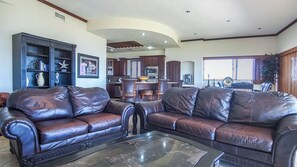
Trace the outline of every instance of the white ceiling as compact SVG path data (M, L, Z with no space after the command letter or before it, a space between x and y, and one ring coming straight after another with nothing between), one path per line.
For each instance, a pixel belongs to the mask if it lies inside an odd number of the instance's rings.
M47 0L50 2L79 16L88 20L94 20L118 18L128 18L145 20L162 24L174 30L179 40L186 40L203 38L206 39L245 36L253 36L260 35L275 34L297 18L297 0L151 0L147 1L141 0L55 0ZM156 41L159 36L164 39L164 35L152 32L151 31L152 39L140 37L140 30L130 29L109 29L107 28L96 34L107 38L108 42L117 42L134 40L145 45L152 45L156 48L177 47L174 44L166 46L164 40ZM186 11L190 11L188 14Z

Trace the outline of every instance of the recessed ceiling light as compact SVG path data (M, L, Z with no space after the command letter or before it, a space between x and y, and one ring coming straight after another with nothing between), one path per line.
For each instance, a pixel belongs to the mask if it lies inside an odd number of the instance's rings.
M258 30L261 30L263 28L259 27L258 26Z
M227 19L229 20L226 20L226 22L230 22L232 20Z
M145 36L145 33L143 31L142 36Z
M187 9L186 13L190 13L192 11L188 10Z
M114 49L110 49L110 51L114 51Z
M164 42L165 43L167 43L166 39Z
M153 49L153 47L152 46L148 46L147 49Z

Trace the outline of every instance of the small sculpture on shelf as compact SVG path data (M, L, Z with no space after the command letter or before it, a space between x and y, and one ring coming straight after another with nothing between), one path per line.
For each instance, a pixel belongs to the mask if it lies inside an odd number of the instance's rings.
M29 85L29 79L27 75L26 77L26 87L30 86Z
M60 68L62 72L66 72L68 68L68 64L69 65L68 63L67 65L64 59L62 63L60 62L58 63L62 66Z
M210 74L208 74L207 86L205 87L210 87L210 82L209 77L210 79Z
M39 60L39 69L40 71L44 71L44 64L42 60Z
M27 69L30 70L37 70L39 67L39 63L37 59L32 60L28 65L27 63Z
M58 85L59 83L59 73L57 71L55 74L55 85Z

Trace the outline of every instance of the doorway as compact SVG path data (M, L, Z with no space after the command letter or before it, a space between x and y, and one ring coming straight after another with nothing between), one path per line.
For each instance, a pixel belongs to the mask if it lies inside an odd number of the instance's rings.
M167 80L168 78L170 82L177 82L179 83L173 86L178 86L181 79L180 79L181 63L180 61L170 61L166 63L166 72Z

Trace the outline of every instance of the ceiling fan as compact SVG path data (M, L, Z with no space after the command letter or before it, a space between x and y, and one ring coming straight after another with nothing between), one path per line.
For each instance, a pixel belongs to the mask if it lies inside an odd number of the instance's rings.
M2 0L0 0L0 3L3 3L8 5L12 5L13 7L13 5L9 3Z

